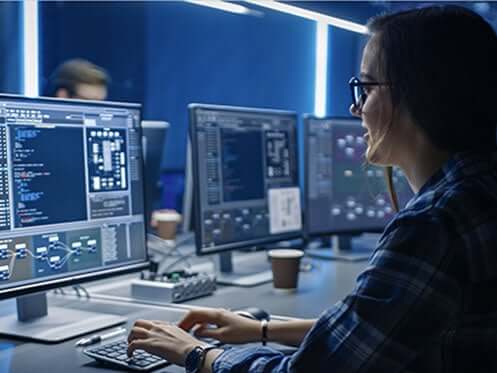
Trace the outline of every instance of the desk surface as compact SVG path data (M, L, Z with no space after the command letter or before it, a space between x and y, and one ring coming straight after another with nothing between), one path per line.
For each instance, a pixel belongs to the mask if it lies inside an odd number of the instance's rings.
M364 268L365 263L354 263L313 260L314 269L300 274L298 291L293 294L282 294L273 292L272 283L250 288L220 287L214 295L193 300L187 305L230 308L235 309L250 306L260 307L275 315L305 318L315 318L325 309L344 297L353 288L355 277ZM48 304L80 309L128 316L128 328L136 318L159 319L176 322L186 311L187 306L183 304L177 305L143 302L130 299L130 282L134 275L92 284L87 288L94 297L89 300L80 300L70 296L50 295ZM50 345L35 343L28 343L12 339L0 338L0 372L33 372L46 370L54 373L74 371L83 372L106 371L91 359L82 354L81 350L74 347L75 339L60 344ZM11 300L0 302L0 313L14 312L15 303ZM171 366L160 370L160 372L183 372L180 368Z
M365 267L365 262L338 262L318 260L309 260L312 265L311 272L300 272L298 291L288 294L275 292L271 283L264 284L259 286L246 288L229 286L220 286L213 295L192 300L185 303L197 306L218 307L230 309L236 309L251 306L262 308L272 314L300 318L316 318L325 309L340 300L352 290L357 274ZM88 287L91 293L108 299L128 301L132 299L131 294L130 282L136 275L125 280L117 282L115 280ZM262 253L248 255L249 264L253 264L253 260L263 263ZM161 304L160 300L153 299L150 304ZM243 261L239 265L245 265Z
M75 348L74 343L80 337L58 344L25 343L10 339L0 339L0 372L13 372L17 373L40 372L60 373L75 372L110 372L119 370L104 369L92 359L82 353L82 348ZM126 326L131 327L133 321L138 318L155 319L159 318L169 321L178 321L185 310L162 307L144 306L137 304L122 304L109 301L97 300L85 301L59 296L50 296L48 304L79 309L97 311L126 316L129 320ZM162 372L184 372L184 369L175 366L171 366L157 371Z

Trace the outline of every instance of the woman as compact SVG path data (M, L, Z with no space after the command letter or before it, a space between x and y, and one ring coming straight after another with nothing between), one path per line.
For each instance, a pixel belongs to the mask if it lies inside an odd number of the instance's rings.
M216 372L284 372L291 371L314 372L496 372L497 320L497 178L496 134L497 112L494 100L497 83L497 37L491 27L478 15L464 8L455 6L436 6L375 18L369 25L371 36L364 50L360 78L350 80L354 101L350 112L361 119L367 131L367 157L370 162L387 166L396 165L404 171L416 195L386 228L366 270L360 274L353 292L343 300L321 314L320 319L280 323L271 321L266 329L267 339L299 346L297 353L287 356L265 347L202 350L203 344L185 331L195 327L197 336L215 337L230 344L262 340L261 324L221 310L193 311L180 322L179 327L150 321L137 321L129 336L129 352L141 348L162 356L177 364L187 364L187 371ZM218 328L206 328L207 323Z

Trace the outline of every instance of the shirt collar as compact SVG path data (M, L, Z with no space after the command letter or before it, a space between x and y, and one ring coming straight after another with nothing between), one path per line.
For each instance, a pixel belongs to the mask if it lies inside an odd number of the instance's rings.
M453 154L443 166L433 175L429 179L420 189L416 195L416 198L421 196L428 192L438 189L444 185L454 183L461 179L494 169L495 169L497 160L497 152L481 152L468 151Z

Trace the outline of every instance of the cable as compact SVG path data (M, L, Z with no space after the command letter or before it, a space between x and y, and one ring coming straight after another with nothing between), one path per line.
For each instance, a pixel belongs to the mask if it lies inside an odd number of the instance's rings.
M159 272L159 275L161 275L170 271L178 264L184 261L187 261L187 263L188 267L191 267L191 265L187 260L194 256L192 254L188 254L181 257L180 257L171 263Z
M79 291L80 291L84 294L87 299L90 299L90 294L86 288L81 285L77 284L79 285L76 285L72 288L76 288L78 289L77 291L78 297L80 296Z
M78 285L73 285L72 287L73 289L76 293L77 297L81 297L81 295L79 291Z

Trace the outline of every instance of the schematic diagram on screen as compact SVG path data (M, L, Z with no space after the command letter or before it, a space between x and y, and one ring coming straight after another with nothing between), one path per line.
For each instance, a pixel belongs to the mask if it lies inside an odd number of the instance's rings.
M288 136L288 132L284 131L265 131L266 143L266 153L267 175L270 178L274 178L289 177L291 173L290 166L289 140Z
M87 146L89 187L90 192L113 191L128 190L128 184L127 180L128 174L128 166L126 150L126 130L122 129L106 129L98 129L87 131Z
M0 281L29 278L34 276L39 277L102 265L102 243L99 229L87 229L83 230L45 234L29 237L22 237L0 240Z

